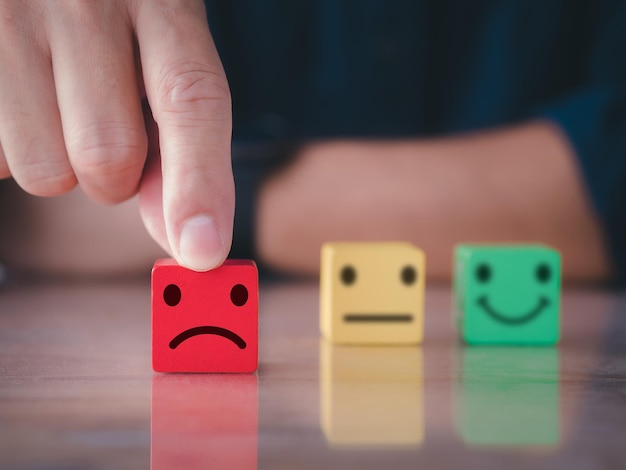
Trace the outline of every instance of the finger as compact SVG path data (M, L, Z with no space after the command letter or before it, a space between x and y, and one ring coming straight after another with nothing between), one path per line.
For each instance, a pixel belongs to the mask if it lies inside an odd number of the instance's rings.
M147 151L147 144L135 74L133 39L129 23L117 6L117 2L75 2L71 8L58 13L60 19L51 26L50 39L55 75L55 81L66 146L71 164L82 188L93 199L101 202L112 203L123 201L136 193Z
M0 177L6 177L10 173L21 187L28 192L40 196L58 195L68 191L75 186L76 180L66 154L57 104L50 61L49 57L35 35L24 35L24 30L34 29L34 25L16 23L3 16L5 10L0 10L0 62L2 66L0 73L0 141L2 145L0 156Z
M156 8L154 4L142 3L136 18L136 28L147 95L154 117L159 129L162 176L163 210L168 241L174 255L181 264L196 270L208 270L222 263L231 246L234 208L234 186L230 161L231 117L230 95L224 73L208 29L202 2L187 1Z
M163 210L162 178L161 173L161 161L159 149L158 129L152 117L149 107L146 102L144 108L144 117L148 140L148 154L146 163L140 184L139 195L139 204L141 216L147 231L160 246L171 255L172 251L169 245L165 225Z

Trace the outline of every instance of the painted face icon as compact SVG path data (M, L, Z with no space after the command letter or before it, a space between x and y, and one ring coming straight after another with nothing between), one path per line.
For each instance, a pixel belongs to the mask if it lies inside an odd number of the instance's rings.
M253 372L257 369L258 355L258 275L255 263L249 260L227 260L221 267L205 272L197 272L181 267L172 259L156 261L152 273L152 349L153 369L158 372Z
M423 311L425 276L425 258L423 252L411 244L402 242L337 242L323 244L321 256L320 294L320 328L323 335L331 342L349 344L419 344L423 339Z
M455 285L457 320L464 339L471 344L555 344L559 337L560 285L560 254L551 248L538 245L461 245L456 248Z

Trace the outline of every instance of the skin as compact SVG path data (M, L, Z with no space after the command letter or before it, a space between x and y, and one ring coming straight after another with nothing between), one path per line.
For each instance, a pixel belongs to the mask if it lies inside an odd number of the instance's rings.
M95 201L115 204L138 195L142 219L150 235L182 264L195 270L206 270L221 264L230 249L234 209L234 188L230 163L231 109L229 88L206 22L203 3L197 0L169 1L110 0L105 2L59 0L51 3L34 0L1 0L0 8L0 178L12 177L28 193L39 196L56 196L69 192L78 184L86 195Z
M316 274L319 267L319 248L326 240L408 240L421 247L427 255L427 271L429 280L450 280L453 246L460 242L514 242L541 241L559 249L563 257L563 278L569 281L595 282L608 279L610 269L599 223L590 208L572 150L558 128L547 122L537 122L514 127L440 139L384 142L340 141L314 143L305 148L291 164L265 182L260 193L258 208L257 244L260 257L275 268L303 274Z
M227 82L207 26L202 1L113 0L105 2L0 0L0 157L0 178L12 178L31 196L65 196L52 202L23 195L8 184L1 198L11 201L0 235L0 259L14 266L41 272L111 274L144 270L165 250L186 266L201 271L220 265L231 245L234 207L234 190L230 163L231 107ZM611 273L599 224L590 208L573 153L560 131L549 123L539 122L432 140L315 142L303 147L290 164L267 180L259 191L256 238L260 260L289 273L317 274L320 244L327 240L410 240L425 250L428 256L428 279L450 279L452 246L461 241L544 241L562 251L565 280L602 281ZM74 224L79 212L83 239L95 242L79 245L64 227ZM95 209L83 197L110 204L131 200L112 210ZM144 224L155 245L132 222L138 204Z
M428 280L450 280L452 247L458 242L539 240L558 248L563 253L563 274L566 281L596 282L608 279L610 269L599 224L590 208L572 150L557 128L546 122L427 141L336 141L312 143L295 156L290 164L261 185L258 202L257 241L260 260L282 271L315 276L319 269L319 251L321 243L328 240L409 240L426 250ZM21 201L14 214L3 218L16 221L16 225L0 246L0 257L31 270L77 274L107 274L125 272L147 272L154 259L163 255L140 228L136 216L136 199L114 208L93 206L76 190L62 198L44 199L26 196L14 187L6 188L10 200ZM67 237L67 224L77 226L75 213L81 213L78 226L83 244ZM28 232L30 237L16 236Z

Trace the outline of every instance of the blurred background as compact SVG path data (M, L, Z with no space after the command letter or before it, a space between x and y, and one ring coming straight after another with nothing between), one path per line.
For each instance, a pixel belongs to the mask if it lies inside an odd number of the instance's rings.
M619 1L430 0L418 1L206 1L207 18L230 83L233 102L233 164L237 195L234 242L231 256L257 259L263 273L315 276L319 267L319 246L326 240L409 240L427 251L429 279L449 280L453 245L460 242L536 241L550 244L563 252L565 280L576 282L617 282L625 276L626 256L626 66L620 49L626 42L626 5ZM95 276L147 275L154 259L165 255L144 231L134 199L112 208L88 202L79 189L57 199L39 199L23 193L11 180L0 182L0 262L11 272L64 276Z

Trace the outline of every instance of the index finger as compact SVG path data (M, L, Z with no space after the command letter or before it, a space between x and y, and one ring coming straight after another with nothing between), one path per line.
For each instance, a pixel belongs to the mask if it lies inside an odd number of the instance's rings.
M178 262L194 270L208 270L221 264L230 250L232 235L234 208L234 187L230 157L232 124L230 95L226 78L207 25L203 3L186 1L173 4L142 2L136 16L136 29L146 93L159 131L163 193L163 212L169 246Z

